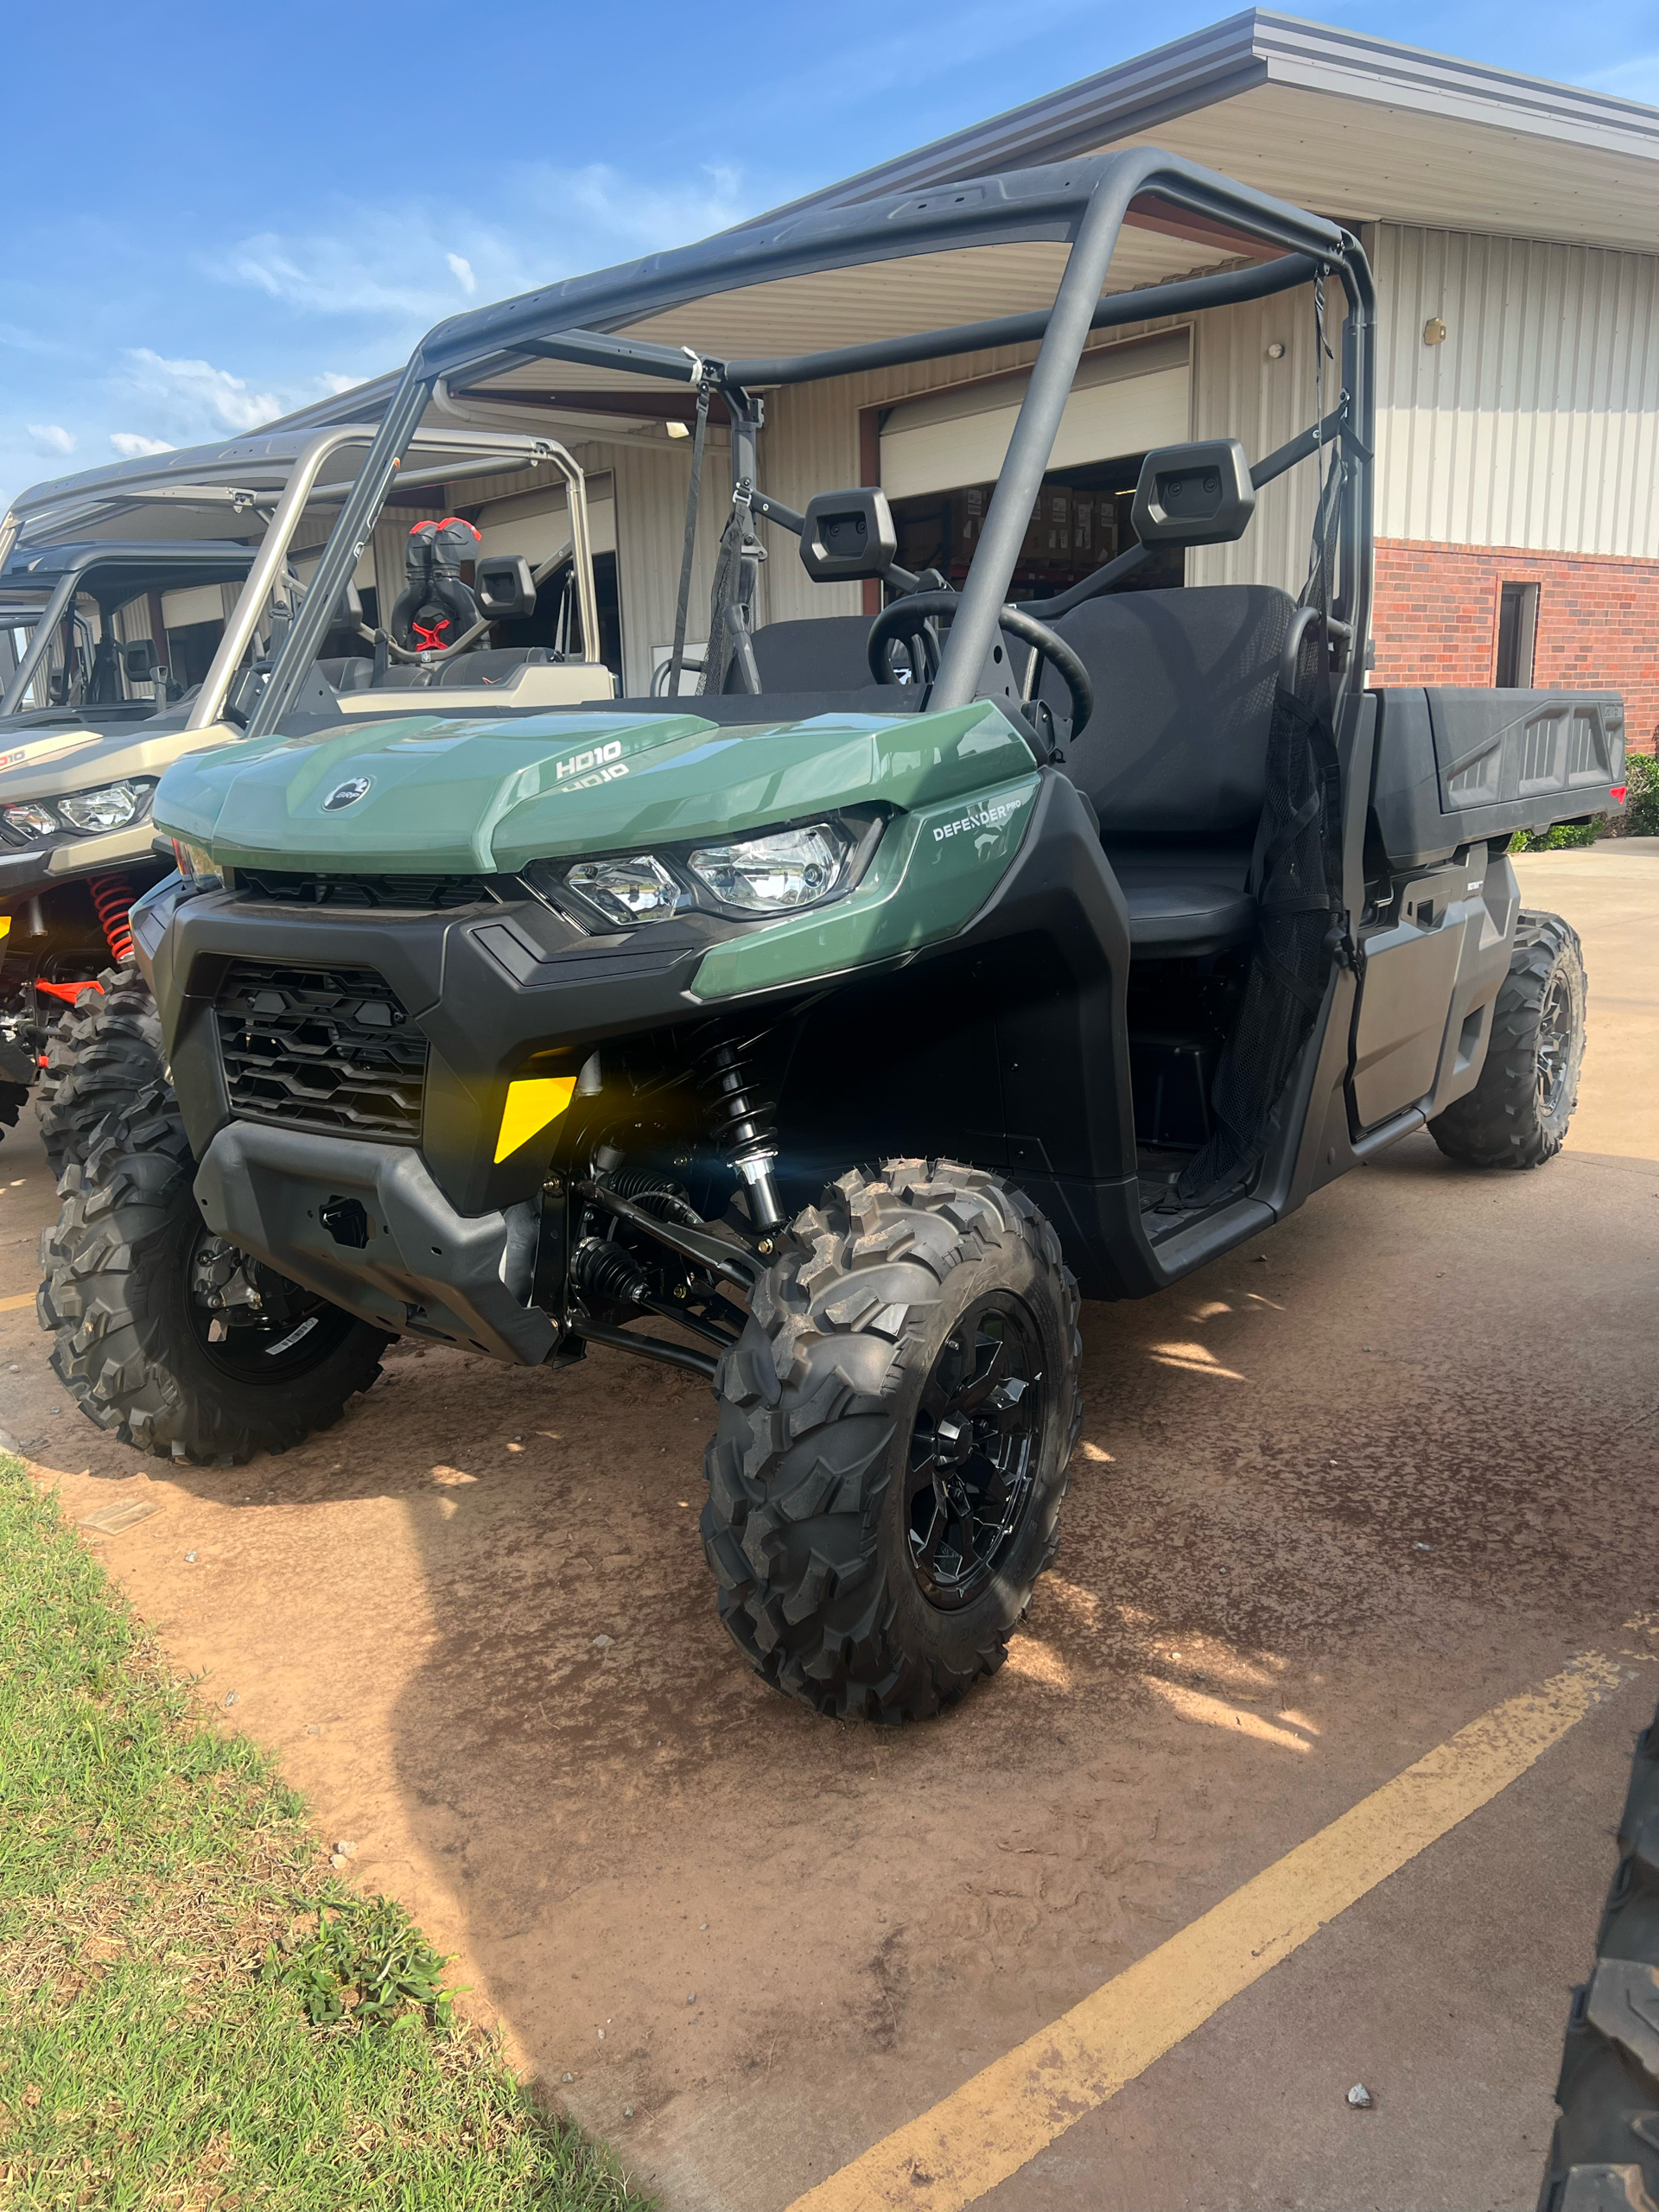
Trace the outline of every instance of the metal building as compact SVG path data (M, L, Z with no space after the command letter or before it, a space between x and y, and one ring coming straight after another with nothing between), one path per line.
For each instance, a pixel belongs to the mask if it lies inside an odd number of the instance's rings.
M1632 741L1652 747L1659 725L1659 110L1261 11L1249 11L797 202L819 207L1137 143L1157 143L1342 220L1362 233L1378 275L1382 327L1376 681L1615 685L1627 695ZM1234 435L1257 457L1310 419L1319 376L1333 392L1334 360L1319 359L1311 291L1118 329L1088 354L1026 547L1031 582L1057 589L1109 556L1129 526L1127 495L1147 447L1192 436ZM877 481L895 504L907 566L962 567L997 472L1034 345L774 391L760 443L761 488L798 506L815 490ZM589 473L611 657L631 694L645 690L671 639L693 397L653 380L533 360L449 398L453 411L480 425L552 428ZM1063 249L990 248L731 292L636 328L714 354L779 354L1046 305ZM1313 487L1301 470L1270 487L1245 541L1187 556L1186 581L1301 581ZM526 493L515 486L456 487L488 540L533 552L558 537L557 493ZM1236 241L1205 250L1152 222L1125 233L1110 282L1128 289L1224 264ZM817 587L781 552L765 577L764 619L854 612L874 586ZM390 378L289 420L359 420L383 402ZM723 503L705 500L692 606L705 606ZM406 524L387 517L375 540L385 604Z

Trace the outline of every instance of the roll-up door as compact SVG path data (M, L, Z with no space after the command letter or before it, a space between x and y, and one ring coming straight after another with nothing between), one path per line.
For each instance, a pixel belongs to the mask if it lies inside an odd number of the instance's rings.
M477 512L476 523L480 533L480 556L519 553L535 568L569 544L571 538L566 493L562 486L556 489L531 491L490 502ZM594 555L614 551L616 543L613 478L607 474L589 478L587 487L590 531Z
M1096 350L1080 362L1048 465L1049 471L1069 469L1187 440L1189 434L1190 333L1181 330ZM1028 370L899 402L886 414L880 429L880 482L890 499L903 499L997 480L1027 385Z

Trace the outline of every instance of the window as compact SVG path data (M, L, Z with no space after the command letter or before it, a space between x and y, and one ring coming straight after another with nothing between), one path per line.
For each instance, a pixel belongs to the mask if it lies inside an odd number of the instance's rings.
M1497 662L1495 680L1497 689L1533 689L1535 632L1540 587L1535 582L1503 582L1500 588Z
M1069 588L1137 541L1129 515L1142 457L1136 455L1046 475L1027 531L1010 588L1014 597L1048 596ZM899 534L900 564L914 571L934 567L957 585L964 576L996 486L988 484L891 501ZM1134 588L1179 587L1184 580L1184 550L1167 547L1127 582Z

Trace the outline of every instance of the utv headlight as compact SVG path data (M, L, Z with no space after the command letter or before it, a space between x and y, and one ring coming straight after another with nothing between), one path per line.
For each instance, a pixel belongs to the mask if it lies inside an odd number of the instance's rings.
M834 894L844 875L852 843L842 830L830 824L818 824L746 841L700 848L689 855L690 868L718 900L728 906L756 913L776 913L808 906Z
M569 887L606 917L623 926L672 917L684 903L685 894L680 884L653 855L643 855L624 859L599 859L578 862L569 869L565 879Z
M149 807L151 785L122 780L105 786L70 795L56 801L57 810L68 827L85 835L118 830L143 817Z
M6 806L3 810L4 821L10 829L28 837L46 837L59 834L63 827L56 817L45 808L33 802Z

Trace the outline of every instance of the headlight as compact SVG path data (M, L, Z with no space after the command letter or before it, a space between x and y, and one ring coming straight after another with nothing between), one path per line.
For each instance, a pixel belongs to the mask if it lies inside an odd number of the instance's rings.
M46 809L31 802L7 806L3 809L3 818L10 828L29 837L53 836L60 831L62 824Z
M725 905L753 912L779 912L806 906L834 894L844 873L851 842L842 830L826 823L747 841L699 849L690 853L689 865L699 880Z
M684 902L685 894L678 882L654 856L644 855L625 859L601 859L579 862L569 868L565 879L569 887L603 914L623 926L671 917Z
M85 834L111 831L137 820L147 811L150 796L149 785L120 780L107 786L71 795L56 801L57 810L68 827Z
M207 849L198 844L175 837L170 840L179 873L188 880L216 885L220 879L217 864Z

